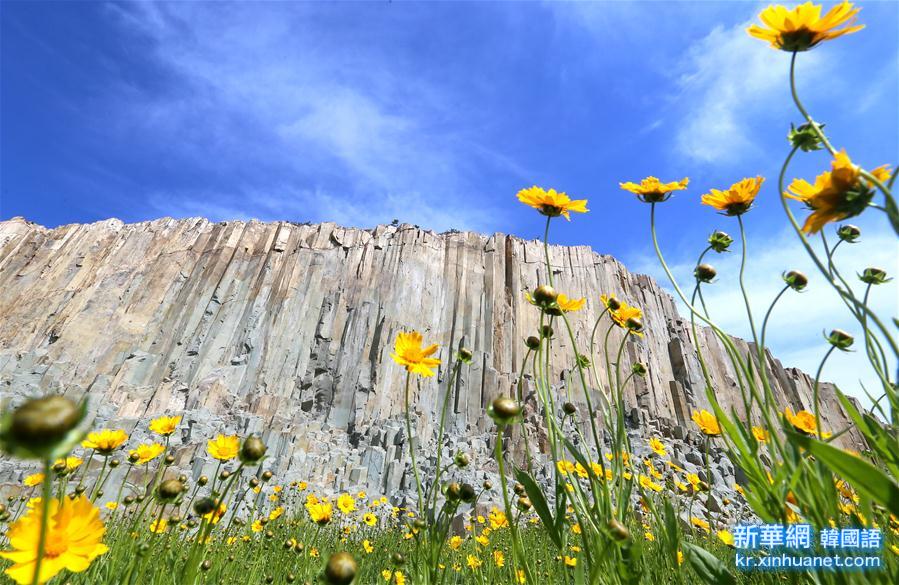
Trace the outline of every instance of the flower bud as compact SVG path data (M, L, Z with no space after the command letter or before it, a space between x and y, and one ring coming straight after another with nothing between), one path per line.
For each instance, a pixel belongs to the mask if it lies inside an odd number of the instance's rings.
M521 496L525 494L526 492L524 487L521 483L517 482L513 485L513 491L517 496Z
M536 288L533 294L533 298L536 304L543 307L548 307L557 301L558 294L553 287L546 285L541 285Z
M83 484L80 484L75 487L74 492L75 494L80 495L81 495L86 492L87 487Z
M124 498L123 499L123 503L126 507L131 505L134 503L135 499L133 496L129 495Z
M489 480L485 480L482 484L482 488L486 491L488 491L492 489L492 484Z
M610 533L615 540L622 541L630 540L630 532L621 522L613 518L608 522L607 526Z
M208 482L208 477L204 475L202 475L198 478L197 482L197 486L204 487Z
M856 226L849 224L844 224L839 227L837 231L838 237L843 241L849 243L855 243L861 234L861 230Z
M66 397L54 395L28 400L0 421L0 446L11 454L23 458L50 459L65 456L81 439L79 425L84 419L86 411L84 403L80 406Z
M212 564L210 560L206 559L201 563L200 568L202 571L207 572L212 568Z
M175 461L175 457L170 454L165 456L164 460L164 464L167 466L173 465Z
M525 496L520 496L517 502L517 507L523 512L527 512L532 506L532 502Z
M517 417L521 414L521 407L515 400L509 397L499 397L493 401L488 409L488 415L498 424L502 425L511 423Z
M864 269L863 273L859 277L862 282L871 285L876 285L883 284L893 279L887 277L886 271L877 267L869 267Z
M210 497L201 497L194 502L193 507L195 513L199 516L204 516L214 511L217 507L216 501Z
M137 463L139 461L140 457L137 453L131 453L128 458L129 462L133 464Z
M526 339L525 343L528 348L532 350L538 349L540 345L540 339L535 336L530 336Z
M620 301L613 296L609 296L606 301L606 305L609 310L614 312L620 309L621 305Z
M473 354L470 349L464 347L459 349L459 358L462 362L467 364L472 362Z
M250 464L255 463L262 459L267 449L265 443L255 435L251 435L245 439L241 447L241 450L239 455L241 462Z
M176 479L170 479L162 482L157 488L157 497L164 502L171 502L178 498L184 490L184 484Z
M186 484L188 480L188 478L186 475L182 474L177 477L178 481L183 484Z
M788 134L788 139L791 145L805 152L815 151L820 149L822 145L818 134L809 123L805 123L796 128L791 122L791 128ZM818 124L819 128L823 128L825 124Z
M694 270L694 275L697 280L704 283L710 283L713 281L717 274L716 270L709 264L704 263L696 266Z
M854 343L854 339L852 335L840 329L833 329L827 337L829 343L838 349L842 350L846 350Z
M634 375L642 377L646 375L648 371L646 365L641 362L637 362L632 365L631 371Z
M449 501L454 502L461 500L461 487L459 483L453 482L446 485L445 488L445 493L446 497Z
M224 481L228 479L230 477L231 473L227 470L222 470L219 475L219 479L220 481Z
M544 338L549 338L553 337L554 332L552 327L549 325L543 325L541 329L541 336Z
M722 231L715 231L709 236L708 241L709 245L715 252L720 253L727 251L733 240L728 234Z
M632 318L628 318L625 324L628 330L634 333L640 333L643 329L643 324L641 320L635 317L630 317Z
M398 567L404 565L406 561L404 556L401 553L397 552L391 555L391 561L393 565Z
M249 487L254 489L258 487L260 484L259 478L254 477L249 480Z
M262 473L261 477L262 481L267 482L271 480L273 476L272 472L268 470L267 470Z
M457 452L454 457L454 462L456 466L460 468L464 468L468 466L470 462L469 456L464 452Z
M460 489L460 498L463 502L468 503L474 502L477 496L474 488L471 484L463 483Z
M569 402L567 402L562 405L562 409L565 414L569 416L573 415L578 411L575 405Z
M799 292L806 288L808 280L805 274L799 271L791 270L783 274L783 280L792 290Z
M355 578L357 571L357 566L356 562L351 554L347 552L339 552L330 556L327 562L324 573L325 581L331 585L349 585Z

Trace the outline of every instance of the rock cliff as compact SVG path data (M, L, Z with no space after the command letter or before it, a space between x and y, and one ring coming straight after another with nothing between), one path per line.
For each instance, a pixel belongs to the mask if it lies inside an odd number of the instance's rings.
M4 397L16 399L40 392L88 393L99 422L123 426L137 440L146 439L146 419L165 412L185 415L176 443L194 447L180 450L178 466L198 476L205 462L192 451L217 432L260 433L269 446L268 466L286 481L298 478L333 490L357 486L388 495L408 487L402 418L404 371L389 358L396 332L414 327L441 347L439 377L415 384L416 441L433 449L439 400L444 396L451 356L463 344L475 354L451 390L450 444L464 446L490 468L488 448L493 424L483 413L492 399L515 388L525 351L523 339L537 330L539 315L523 296L544 279L542 244L509 236L454 232L439 234L403 224L360 230L335 225L163 219L129 225L116 220L48 229L16 217L0 223L0 388ZM550 247L557 290L587 298L587 307L572 320L583 352L601 305L598 295L608 292L644 308L646 337L626 343L626 361L644 361L650 372L627 391L628 415L634 426L689 442L690 410L707 406L688 319L679 316L673 299L648 276L630 273L616 260L583 247ZM778 403L795 408L811 408L811 378L769 356ZM704 346L722 405L741 404L732 369L715 337L703 330L699 342ZM829 385L823 386L823 426L838 432L849 425ZM558 336L554 347L560 392L571 378L572 354L567 337ZM3 481L18 480L22 474L8 462L0 466ZM840 439L851 445L859 438L849 433ZM596 361L600 380L606 379L602 362Z

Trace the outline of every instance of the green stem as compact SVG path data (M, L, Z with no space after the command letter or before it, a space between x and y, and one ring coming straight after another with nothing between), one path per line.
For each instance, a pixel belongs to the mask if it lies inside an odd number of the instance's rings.
M544 250L547 269L547 273L549 286L554 286L553 281L552 269L550 261L549 251L548 246L548 236L550 224L552 217L547 215L547 218L544 235Z
M44 461L44 477L42 485L41 521L35 566L31 585L38 585L40 582L40 571L45 550L47 537L49 529L50 501L52 497L51 462L49 459ZM63 505L63 500L59 499L59 505Z
M412 433L410 409L409 389L410 385L411 375L407 370L404 392L405 418L407 438L412 467L418 495L418 517L422 519L425 502L423 490L418 471L413 442Z
M819 382L822 371L827 360L836 348L836 346L832 345L831 346L820 363L815 377L813 390L814 412L816 424L816 430L820 440L822 436L820 417L819 392Z

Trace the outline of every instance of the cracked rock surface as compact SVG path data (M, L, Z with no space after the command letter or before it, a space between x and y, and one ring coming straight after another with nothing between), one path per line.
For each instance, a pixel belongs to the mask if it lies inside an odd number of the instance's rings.
M127 225L115 219L48 229L15 217L0 223L0 391L14 404L31 395L55 391L79 398L87 392L97 424L122 427L132 435L129 445L148 440L146 421L160 413L184 415L173 445L179 448L175 467L195 477L214 468L205 455L205 440L218 433L259 434L269 447L267 465L282 483L301 479L330 492L360 488L393 496L414 491L406 455L407 440L402 418L404 371L389 358L397 332L417 328L429 343L440 343L441 368L435 378L413 381L414 437L425 465L433 465L439 408L446 391L451 391L446 456L463 447L472 456L471 481L496 473L491 451L496 434L484 409L495 397L515 391L526 349L522 339L536 332L540 315L523 297L544 279L543 244L501 234L488 236L467 232L436 233L405 224L354 230L336 225L164 219ZM626 343L623 367L641 360L649 373L628 387L625 397L628 418L635 433L665 437L682 465L700 471L690 411L708 406L688 319L678 315L673 299L649 276L629 273L619 261L585 247L550 247L557 290L587 300L586 308L571 319L581 353L585 352L602 293L612 293L644 309L645 338ZM767 355L779 408L812 409L812 379ZM700 337L721 404L725 409L742 404L729 361L713 333L702 329ZM568 338L560 334L555 337L552 379L562 397L569 388L580 413L586 412ZM836 433L850 425L829 384L822 384L821 426ZM540 442L540 420L531 377L523 383L530 411L526 423L533 441ZM450 390L446 389L452 357L463 344L475 353ZM18 483L27 471L8 459L0 460L0 481ZM736 471L716 454L712 473L729 482ZM843 446L860 449L860 437L851 431L838 438ZM520 461L524 443L511 436L508 447ZM605 380L604 360L596 359L597 380ZM609 343L617 349L621 336L615 329ZM743 354L752 349L744 340L736 340Z

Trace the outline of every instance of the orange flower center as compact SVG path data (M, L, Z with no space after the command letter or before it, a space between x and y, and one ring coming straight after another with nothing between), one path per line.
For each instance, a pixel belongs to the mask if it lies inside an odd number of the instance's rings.
M45 546L45 551L44 556L47 558L55 558L66 552L69 547L68 536L63 532L50 532L47 536L47 540Z

